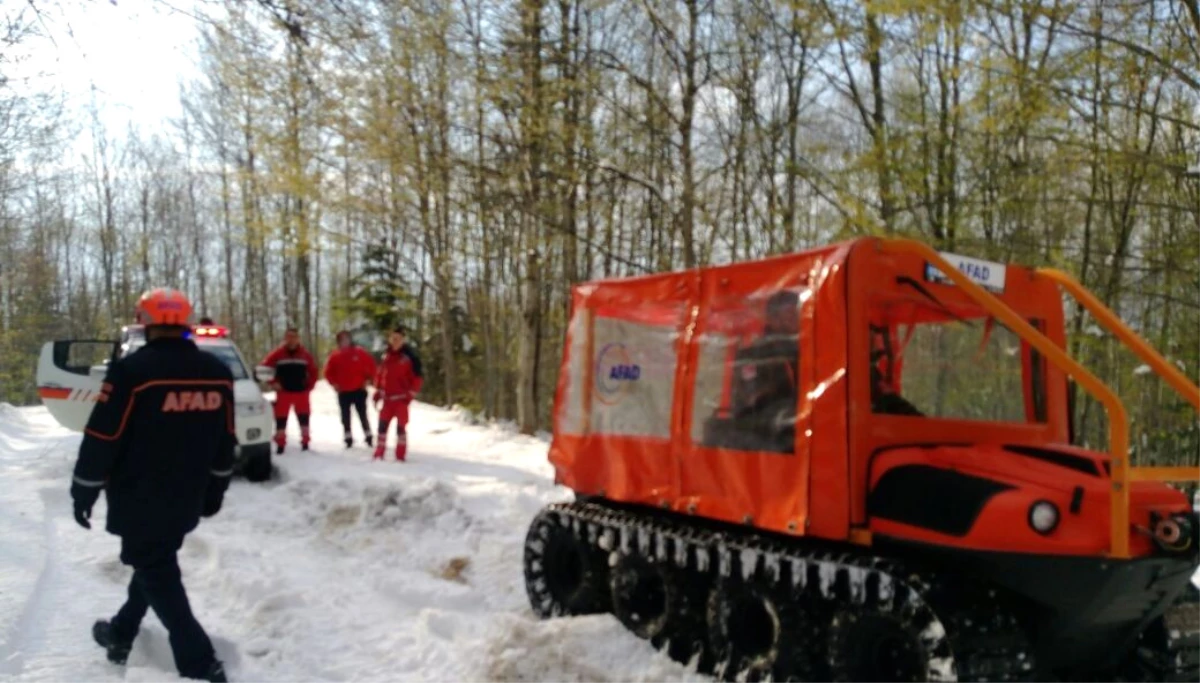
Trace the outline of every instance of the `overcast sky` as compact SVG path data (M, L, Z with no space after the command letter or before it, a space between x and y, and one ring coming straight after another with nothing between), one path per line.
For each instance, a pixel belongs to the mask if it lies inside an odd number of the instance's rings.
M163 128L167 119L179 116L179 82L196 78L197 23L192 17L173 8L188 11L192 6L191 0L76 0L61 0L57 3L38 3L44 22L40 30L49 36L29 42L29 59L22 71L47 74L38 81L60 86L67 96L70 108L83 120L93 84L103 121L112 134L122 134L131 123L148 134Z

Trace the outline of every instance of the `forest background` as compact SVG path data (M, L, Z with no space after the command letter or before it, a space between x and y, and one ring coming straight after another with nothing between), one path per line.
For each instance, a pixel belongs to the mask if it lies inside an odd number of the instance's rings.
M195 20L199 31L197 76L181 84L178 115L159 128L111 129L96 106L81 115L21 70L26 48L51 34L61 3L5 2L0 25L0 402L36 403L33 368L42 342L60 337L112 338L143 289L168 283L187 290L200 310L229 326L251 360L278 343L285 322L295 322L309 345L324 354L337 328L407 323L428 365L425 399L515 421L526 433L548 426L571 285L589 279L640 274L779 254L864 234L919 237L940 249L994 260L1063 267L1094 291L1194 379L1200 375L1200 15L1196 0L199 0L184 5L154 0ZM1195 412L1079 311L1069 308L1070 350L1126 397L1142 461L1196 463L1200 450ZM1078 441L1103 446L1104 411L1082 397L1075 405Z

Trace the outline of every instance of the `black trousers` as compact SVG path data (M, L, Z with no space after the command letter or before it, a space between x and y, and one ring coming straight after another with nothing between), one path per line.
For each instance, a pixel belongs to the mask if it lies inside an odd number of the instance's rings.
M361 423L364 435L372 435L369 419L367 413L367 392L365 388L356 391L344 392L338 394L339 405L344 431L348 436L351 432L351 405L355 408Z
M128 599L111 622L115 638L130 643L136 636L148 608L152 608L169 633L169 639L178 671L182 677L199 678L206 676L215 658L214 649L208 636L193 615L182 581L177 555L184 538L151 541L123 537L120 560L133 567L134 573L128 589Z

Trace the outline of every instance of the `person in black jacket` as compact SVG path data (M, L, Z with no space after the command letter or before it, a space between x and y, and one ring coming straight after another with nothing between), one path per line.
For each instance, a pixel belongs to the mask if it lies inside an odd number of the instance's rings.
M314 357L301 343L298 329L290 325L285 332L285 341L266 356L261 365L275 369L275 377L270 384L275 391L274 412L276 427L275 441L277 454L282 454L286 446L286 429L289 413L294 410L301 429L301 450L308 450L310 439L309 421L311 412L310 395L320 375Z
M138 321L146 325L147 345L111 365L84 434L71 487L76 522L89 530L92 507L103 489L108 502L107 531L121 538L120 561L134 568L127 601L112 619L95 623L92 636L106 650L109 661L124 665L147 609L152 608L168 631L176 665L182 677L215 681L226 681L223 665L216 658L211 641L193 615L181 579L177 555L185 535L196 527L201 517L218 513L232 473L235 444L233 378L230 370L216 357L202 351L187 336L191 305L178 290L158 289L145 293L138 304Z

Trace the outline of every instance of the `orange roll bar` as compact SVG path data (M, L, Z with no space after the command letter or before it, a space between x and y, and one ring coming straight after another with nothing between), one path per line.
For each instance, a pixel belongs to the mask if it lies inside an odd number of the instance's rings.
M1193 383L1176 367L1168 361L1127 325L1080 283L1068 274L1056 269L1042 268L1035 271L1038 275L1044 276L1056 282L1087 310L1102 325L1152 369L1196 409L1200 412L1200 387Z
M1042 268L1034 271L1039 275L1049 278L1062 287L1102 325L1196 409L1200 412L1200 388L1127 325L1110 309L1074 278L1060 269ZM1137 467L1129 466L1126 471L1127 478L1118 481L1114 471L1114 480L1127 490L1129 481L1142 481L1175 482L1200 480L1200 467Z
M1132 467L1129 471L1129 481L1148 481L1169 482L1190 481L1200 479L1200 468L1184 466L1185 467Z

